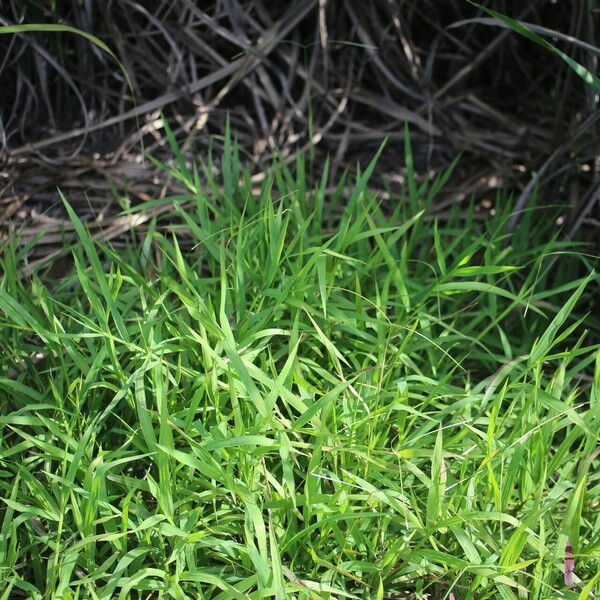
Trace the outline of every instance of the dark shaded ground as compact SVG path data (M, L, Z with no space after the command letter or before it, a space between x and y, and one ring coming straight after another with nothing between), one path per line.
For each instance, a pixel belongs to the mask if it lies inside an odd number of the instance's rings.
M211 145L217 170L227 114L257 182L274 155L293 164L298 148L309 153L311 178L319 178L326 155L331 158L330 182L344 169L366 163L386 136L389 141L380 161L376 182L395 201L404 179L404 125L408 122L418 174L436 174L461 152L460 168L433 210L442 218L450 202L467 202L473 195L485 208L493 204L497 187L514 189L522 207L530 206L537 189L537 204L561 207L539 212L539 219L558 219L568 237L579 231L588 240L597 236L600 171L598 99L576 74L548 51L491 21L466 0L369 2L312 0L290 2L221 0L208 2L178 1L60 2L53 11L46 2L7 0L0 10L2 24L41 22L69 24L96 35L112 48L131 76L132 90L114 60L81 37L67 33L41 33L0 36L1 82L0 236L5 240L17 230L24 241L36 239L31 254L42 257L61 245L69 231L55 187L59 186L90 224L115 240L134 223L120 217L115 192L133 203L178 192L177 186L141 157L141 147L164 160L171 159L159 114L165 113L188 157L206 159ZM598 11L583 1L496 1L484 4L555 33L547 38L593 72L597 72ZM525 188L537 172L536 185Z

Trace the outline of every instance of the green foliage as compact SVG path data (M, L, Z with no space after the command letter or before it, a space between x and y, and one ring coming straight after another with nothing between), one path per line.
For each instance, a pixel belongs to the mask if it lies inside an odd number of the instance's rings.
M295 171L277 161L256 190L237 158L236 144L227 137L222 180L215 179L211 164L188 165L169 135L176 160L166 167L190 190L189 194L159 201L173 206L121 249L94 240L64 199L80 241L73 247L73 270L57 281L39 273L26 282L18 275L23 257L12 243L1 258L0 308L0 598L73 598L282 599L393 598L405 593L461 598L555 598L561 593L564 543L573 540L580 588L564 597L577 597L593 585L599 557L597 503L600 481L593 464L600 430L598 318L588 314L599 283L591 258L574 244L561 243L542 227L504 247L509 204L494 217L478 222L474 208L452 207L444 221L430 222L427 208L451 172L436 181L420 182L409 167L408 197L384 203L367 185L376 162L359 175L345 201L342 184L329 196L324 183L312 191L305 183L302 156ZM154 201L123 212L129 214L159 205Z

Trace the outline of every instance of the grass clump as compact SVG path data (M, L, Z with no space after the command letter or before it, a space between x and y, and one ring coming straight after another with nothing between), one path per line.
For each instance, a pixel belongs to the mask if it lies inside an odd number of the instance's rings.
M225 153L222 182L215 181L210 168L191 169L180 159L170 170L191 192L172 201L173 211L153 220L142 236L117 249L92 238L64 200L80 239L73 249L73 269L57 279L39 273L26 282L18 275L24 252L10 245L3 254L0 287L0 525L0 598L53 598L302 599L433 597L478 598L578 598L598 570L599 547L597 503L600 482L594 469L600 418L600 369L597 316L587 314L599 285L592 258L537 226L508 240L504 232L510 203L499 197L497 215L480 222L473 207L463 213L453 207L444 223L428 221L428 206L451 172L432 182L418 183L410 169L407 197L384 207L366 185L375 163L359 174L343 207L344 177L333 194L326 196L326 174L317 190L306 189L301 155L294 170L276 163L256 194L230 146ZM563 589L563 556L567 539L574 547L576 588Z

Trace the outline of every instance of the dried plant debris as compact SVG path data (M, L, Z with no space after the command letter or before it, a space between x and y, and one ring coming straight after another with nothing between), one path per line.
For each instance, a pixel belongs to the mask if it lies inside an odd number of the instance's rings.
M292 163L299 148L309 153L308 178L318 182L326 156L331 158L330 183L345 170L367 162L384 138L389 139L373 183L392 194L407 180L403 164L405 122L410 126L415 168L422 177L442 171L461 152L454 186L440 201L492 201L499 187L513 189L518 200L511 230L530 207L562 206L561 224L569 237L583 230L593 239L598 221L600 154L597 96L566 63L465 0L414 0L364 3L353 0L300 0L289 3L262 0L178 1L48 2L7 0L0 9L0 23L64 23L95 35L108 45L129 75L129 82L113 58L80 36L62 32L0 35L2 93L0 97L0 227L35 227L38 214L61 218L56 189L81 168L87 168L87 183L69 186L71 200L103 215L104 225L120 211L111 186L122 193L162 196L177 192L170 180L156 182L154 166L143 159L143 150L160 157L166 143L160 112L166 115L189 163L199 156L207 160L209 146L217 169L227 118L256 178L273 157ZM554 43L591 73L598 72L598 12L583 2L524 1L490 1L481 4L521 20L535 33ZM538 210L539 218L556 218L554 211ZM124 177L103 179L113 168Z

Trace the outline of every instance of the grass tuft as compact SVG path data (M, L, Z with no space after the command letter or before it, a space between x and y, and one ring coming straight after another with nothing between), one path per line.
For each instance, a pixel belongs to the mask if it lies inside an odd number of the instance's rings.
M597 449L600 414L600 322L592 310L600 281L591 258L574 242L561 242L540 227L505 238L510 199L498 198L499 213L481 223L472 206L465 214L452 207L444 222L430 222L427 207L451 174L417 185L409 165L408 197L384 203L367 186L375 162L358 175L346 206L306 184L302 157L294 169L276 161L256 194L229 138L222 181L179 160L168 169L189 189L140 236L118 249L94 239L63 197L79 239L73 247L73 268L56 279L37 272L27 281L18 276L22 258L13 244L1 255L0 306L0 598L69 598L284 599L391 598L578 598L592 590L599 566ZM573 587L565 587L563 569L567 540L574 550Z

